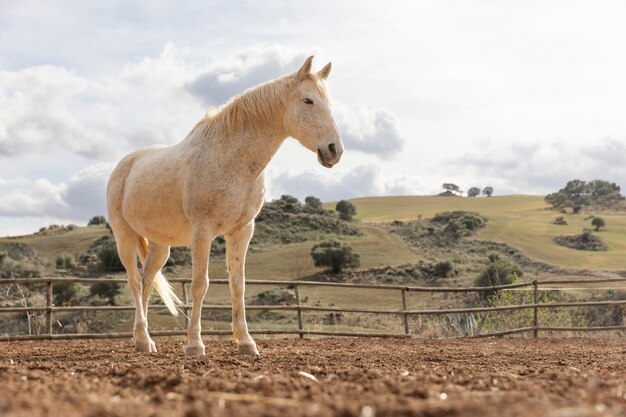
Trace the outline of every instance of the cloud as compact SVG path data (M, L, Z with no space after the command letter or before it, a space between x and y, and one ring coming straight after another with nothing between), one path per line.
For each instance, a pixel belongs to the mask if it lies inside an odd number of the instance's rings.
M340 103L337 103L334 110L339 128L346 148L377 155L383 158L387 158L397 153L403 149L405 141L400 131L398 118L391 112L385 109L374 109L363 107L351 108Z
M61 195L65 188L64 184L56 185L45 179L38 179L25 190L15 190L3 196L0 200L0 216L22 217L23 216L42 216L48 213L56 215L60 214L69 210L69 207L63 199Z
M85 105L84 99L91 86L88 80L75 75L63 68L46 65L14 71L0 71L0 106L3 110L0 116L0 158L35 152L44 153L66 149L88 158L95 158L103 154L110 154L110 148L99 131L88 125L89 121L82 118L80 108Z
M62 182L55 184L46 179L41 178L27 184L26 188L14 189L5 194L0 196L0 216L13 217L36 217L72 219L77 222L84 222L94 215L106 213L106 186L113 164L96 164L84 168L72 176L67 184Z
M481 146L480 150L469 153L453 161L449 161L448 165L457 167L462 172L499 184L508 192L538 193L542 194L559 189L569 180L577 178L585 180L604 179L626 186L626 147L623 140L608 138L595 143L583 144L567 144L554 142L544 143L525 143L497 145L492 142Z
M316 196L324 201L328 201L378 195L404 195L416 193L421 187L413 180L407 177L382 178L380 170L375 165L361 165L349 170L340 171L333 175L329 176L313 170L295 173L283 172L272 178L270 184L272 197L277 197L282 194L287 194L295 196L301 199L310 195Z
M298 70L309 54L278 45L262 45L243 50L238 53L218 61L201 73L196 79L189 83L187 87L189 92L203 101L206 105L215 106L223 104L230 98L241 93L245 90L258 84Z

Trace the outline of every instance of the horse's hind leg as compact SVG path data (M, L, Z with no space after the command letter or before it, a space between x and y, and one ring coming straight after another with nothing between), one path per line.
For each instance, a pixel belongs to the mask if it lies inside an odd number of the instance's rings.
M151 241L148 246L148 252L141 271L141 275L143 279L141 295L144 315L146 319L146 333L147 331L147 322L149 298L157 274L164 266L169 256L169 246L159 245ZM151 352L156 352L156 347L154 342L151 339L149 343Z
M156 347L149 335L147 328L147 321L142 298L143 286L141 274L137 266L137 246L139 237L129 226L124 223L115 225L111 223L116 239L119 257L127 272L128 278L128 283L135 307L135 316L133 332L135 344L135 349L140 352L156 352Z
M245 262L247 249L254 230L254 222L250 223L226 235L226 252L232 307L232 327L234 338L238 346L239 353L254 355L259 354L255 343L248 331L245 314L245 303L244 299L245 287Z

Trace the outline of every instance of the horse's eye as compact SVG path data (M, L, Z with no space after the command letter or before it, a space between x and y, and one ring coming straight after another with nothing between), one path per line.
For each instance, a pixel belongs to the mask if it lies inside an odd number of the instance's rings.
M305 104L313 104L313 100L312 100L309 98L304 98L303 101Z

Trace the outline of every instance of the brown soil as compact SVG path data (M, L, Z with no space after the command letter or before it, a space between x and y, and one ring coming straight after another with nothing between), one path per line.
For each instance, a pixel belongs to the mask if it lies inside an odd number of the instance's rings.
M433 340L323 339L258 339L261 358L238 356L232 341L206 340L208 357L185 358L181 339L157 339L159 354L135 354L130 341L92 341L0 342L0 416L169 416L363 416L552 416L626 416L626 341L622 339L517 339L437 341Z

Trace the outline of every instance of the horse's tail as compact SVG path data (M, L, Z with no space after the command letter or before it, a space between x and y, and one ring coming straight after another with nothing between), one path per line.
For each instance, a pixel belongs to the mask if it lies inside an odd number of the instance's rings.
M172 287L160 271L159 271L156 276L154 283L155 288L163 300L170 313L175 316L179 316L177 307L184 305L182 302L175 293ZM145 264L148 248L148 240L140 236L138 248L142 264Z

